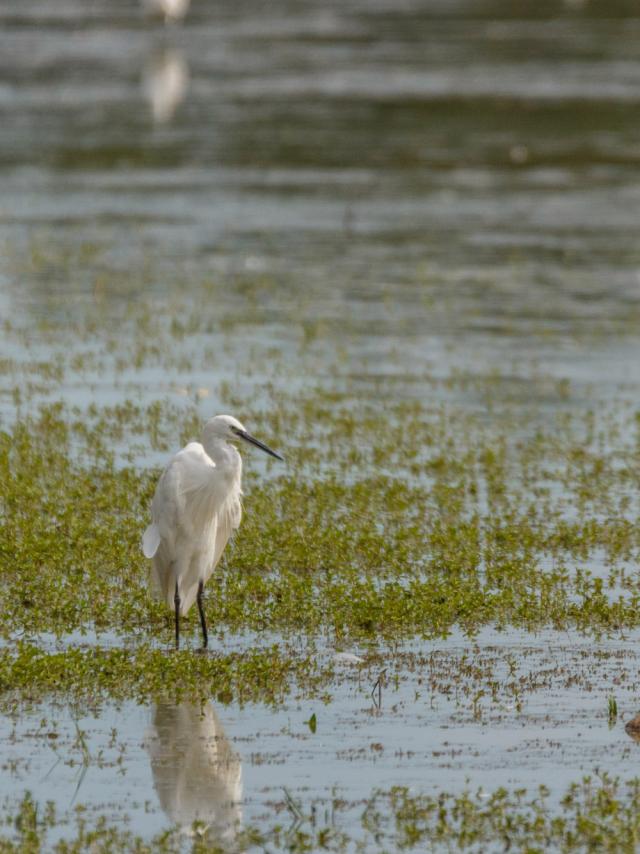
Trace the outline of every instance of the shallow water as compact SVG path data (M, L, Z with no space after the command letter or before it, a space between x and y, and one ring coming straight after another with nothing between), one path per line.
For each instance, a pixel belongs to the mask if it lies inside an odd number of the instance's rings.
M637 714L639 636L597 644L551 631L526 639L514 632L503 634L486 630L473 643L455 637L446 642L382 651L380 657L358 665L338 664L330 702L292 701L275 710L258 705L182 704L160 701L150 708L129 704L108 706L93 715L56 705L0 720L4 771L0 794L18 800L27 788L40 800L54 799L62 816L70 815L75 802L120 820L126 814L134 831L147 836L176 823L188 829L195 819L211 826L212 838L230 840L238 827L296 821L290 797L307 821L333 809L333 821L343 829L355 831L364 806L375 790L399 784L417 792L493 790L499 786L533 789L544 784L558 799L570 783L595 770L629 778L638 774L640 747L624 732L624 722ZM619 717L609 724L606 703L613 690L618 700ZM373 687L382 668L387 674L379 698ZM316 714L315 734L307 722Z

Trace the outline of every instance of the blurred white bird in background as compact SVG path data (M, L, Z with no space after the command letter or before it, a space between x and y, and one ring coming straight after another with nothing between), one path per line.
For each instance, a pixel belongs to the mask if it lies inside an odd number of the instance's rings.
M241 500L242 458L233 443L241 441L254 445L280 461L284 458L250 435L239 421L230 415L218 415L207 422L203 430L201 443L191 442L173 457L160 477L151 506L152 523L143 535L143 550L145 557L153 559L152 578L157 594L175 611L175 644L179 648L179 620L197 600L203 637L203 648L208 647L208 636L202 600L204 585L216 567L232 531L239 527L242 513Z
M190 833L194 822L201 823L204 837L213 845L226 847L231 844L240 828L242 816L241 805L243 793L241 760L233 749L211 704L200 705L158 703L154 709L152 725L145 738L145 745L150 757L154 786L162 808L171 822Z
M190 0L142 0L144 10L147 14L164 18L165 23L182 20L186 15L189 9L190 4Z
M152 56L145 69L143 79L143 87L145 95L150 105L154 121L160 125L170 121L187 94L189 83L189 71L188 66L182 54L177 50L170 48L163 48Z

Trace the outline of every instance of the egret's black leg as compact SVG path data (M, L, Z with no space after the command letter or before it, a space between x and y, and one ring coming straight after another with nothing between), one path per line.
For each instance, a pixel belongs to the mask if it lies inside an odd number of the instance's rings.
M179 624L180 606L181 602L179 594L178 581L176 580L174 600L175 608L175 642L176 650L179 649L180 634L179 631Z
M203 637L203 649L208 648L208 635L204 610L203 607L203 591L204 585L201 579L198 586L197 601L200 618Z

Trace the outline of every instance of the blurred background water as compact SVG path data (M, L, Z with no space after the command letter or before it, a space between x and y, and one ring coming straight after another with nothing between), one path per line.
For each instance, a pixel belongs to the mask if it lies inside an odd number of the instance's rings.
M284 341L295 325L320 322L320 337L376 360L400 352L406 367L428 357L439 363L453 344L463 365L491 368L534 360L540 369L569 378L636 382L640 309L640 178L640 12L633 1L546 0L535 4L516 0L346 0L339 2L193 2L182 23L151 19L134 0L20 0L0 3L0 268L4 316L29 319L94 306L99 319L140 296L177 294L186 302L203 299L195 283L217 280L215 311L255 312L253 333Z

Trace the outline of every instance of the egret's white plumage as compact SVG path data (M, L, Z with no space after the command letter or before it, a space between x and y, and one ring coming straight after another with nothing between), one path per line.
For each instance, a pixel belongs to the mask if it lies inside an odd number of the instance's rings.
M197 599L199 606L205 647L207 643L206 624L200 598L204 585L214 570L233 531L239 527L242 513L241 496L242 458L233 443L241 439L257 446L278 459L282 458L249 434L238 420L229 415L219 415L209 420L205 426L200 442L190 442L172 458L161 476L151 506L152 523L144 533L142 544L145 556L153 561L152 578L156 592L169 606L174 606L176 622L176 644L179 639L179 615L185 615Z

